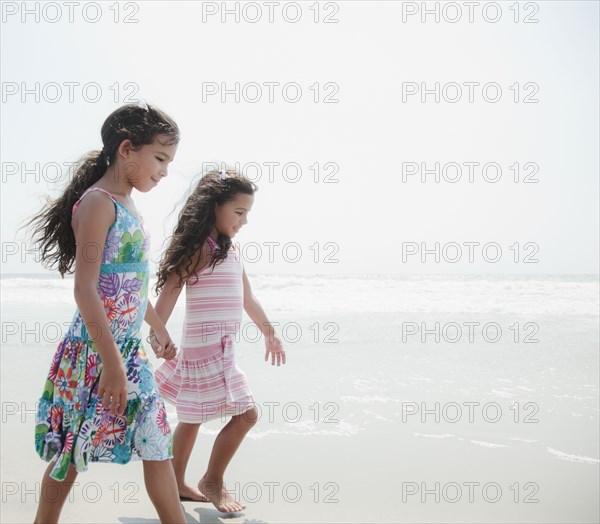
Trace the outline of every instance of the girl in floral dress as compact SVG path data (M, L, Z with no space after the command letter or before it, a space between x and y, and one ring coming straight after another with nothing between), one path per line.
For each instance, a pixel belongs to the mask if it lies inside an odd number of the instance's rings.
M61 275L74 272L74 293L77 309L68 330L56 350L37 410L34 447L42 459L50 462L43 479L35 522L56 522L78 472L85 471L89 462L127 463L132 459L142 459L147 490L162 522L185 522L172 467L172 437L164 406L140 337L141 322L148 321L158 340L157 357L174 358L176 350L162 322L148 301L149 263L149 237L130 197L133 188L143 192L152 190L167 173L167 166L174 158L179 138L178 125L167 115L153 106L127 105L116 110L106 120L101 131L103 148L86 156L80 163L64 192L30 221L45 266L57 266Z

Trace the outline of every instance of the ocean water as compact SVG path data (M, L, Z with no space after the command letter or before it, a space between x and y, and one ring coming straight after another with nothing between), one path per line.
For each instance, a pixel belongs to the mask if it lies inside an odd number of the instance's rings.
M272 311L298 312L379 313L490 313L568 315L598 316L600 307L600 281L598 275L417 275L300 275L278 274L272 275L249 275L253 288L265 306ZM55 305L72 304L72 277L64 279L26 275L3 275L0 281L3 305L24 305L41 303Z

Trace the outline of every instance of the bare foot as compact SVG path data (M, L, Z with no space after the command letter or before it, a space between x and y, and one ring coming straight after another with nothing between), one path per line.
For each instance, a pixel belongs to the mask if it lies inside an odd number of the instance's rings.
M199 489L188 484L183 484L182 486L178 486L180 500L186 501L211 502Z
M209 481L204 477L198 482L198 489L212 502L216 509L224 513L228 513L239 512L247 507L243 504L234 500L226 490L223 482L217 482Z

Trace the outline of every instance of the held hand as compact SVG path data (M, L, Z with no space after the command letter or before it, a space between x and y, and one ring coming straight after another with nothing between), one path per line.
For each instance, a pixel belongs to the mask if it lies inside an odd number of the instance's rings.
M169 341L166 345L163 354L163 358L166 360L170 360L176 357L177 353L177 347L172 340L169 339Z
M150 344L152 348L153 351L158 358L162 357L163 351L163 350L157 339L155 334L152 331L147 339L147 340Z
M277 334L273 334L265 337L265 347L266 345L265 361L268 361L269 354L271 354L271 364L274 365L276 361L278 366L286 363L286 356L283 345Z
M166 329L161 335L160 340L152 330L148 339L155 354L159 358L163 358L166 360L170 360L174 358L177 353L177 347L171 339Z
M121 360L111 365L105 364L103 368L99 382L98 395L101 400L105 410L110 410L111 414L122 416L126 408L127 396L127 383L126 370Z

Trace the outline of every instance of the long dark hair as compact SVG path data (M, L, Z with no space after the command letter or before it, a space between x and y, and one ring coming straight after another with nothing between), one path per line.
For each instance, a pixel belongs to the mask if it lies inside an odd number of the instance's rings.
M222 205L234 199L240 193L251 195L258 190L257 186L244 175L233 170L226 170L222 171L212 170L202 176L185 203L179 215L177 225L159 264L155 289L158 294L164 285L170 273L175 271L179 277L178 287L181 287L185 279L197 273L200 269L200 258L198 254L206 241L216 220L215 211L215 204ZM213 254L207 266L214 270L215 265L222 262L226 257L232 243L231 238L225 235L219 234L217 240L217 248ZM227 173L223 179L221 173Z
M152 144L158 135L165 135L169 137L165 145L177 144L179 140L179 129L174 120L156 107L129 104L119 108L108 116L101 128L102 150L91 151L79 160L73 171L73 176L61 195L55 200L48 199L43 209L29 220L25 225L31 229L34 244L39 248L41 261L44 267L52 269L57 268L63 278L66 273L72 273L76 252L75 238L71 225L71 213L73 205L89 187L101 179L115 159L118 148L124 140L129 139L134 149L138 149L144 145Z

